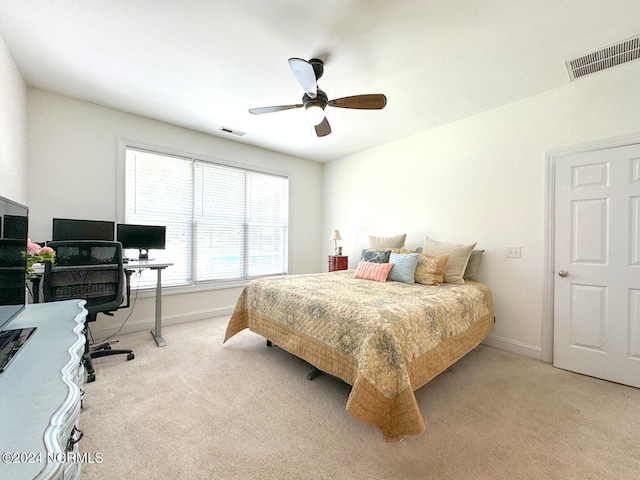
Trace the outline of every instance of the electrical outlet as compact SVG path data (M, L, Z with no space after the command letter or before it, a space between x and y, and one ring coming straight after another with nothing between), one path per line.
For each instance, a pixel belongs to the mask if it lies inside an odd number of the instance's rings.
M519 246L507 246L507 258L521 258L521 247Z

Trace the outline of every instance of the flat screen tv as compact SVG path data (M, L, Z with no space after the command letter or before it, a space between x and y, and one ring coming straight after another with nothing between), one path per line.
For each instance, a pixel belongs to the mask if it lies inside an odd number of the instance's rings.
M28 234L28 207L0 196L0 331L4 328L14 317L24 309L25 303L26 258L25 254Z
M28 231L28 207L0 196L0 373L6 369L18 352L35 331L36 327L17 328L11 329L11 322L24 310L26 302L25 288L26 276L26 251Z
M165 249L166 226L141 225L129 224L118 224L116 238L122 245L123 249L136 249L140 252L138 259L143 260L149 260L148 251L151 249Z
M53 218L52 231L52 241L83 240L97 240L114 241L115 229L115 222L106 221L75 219Z

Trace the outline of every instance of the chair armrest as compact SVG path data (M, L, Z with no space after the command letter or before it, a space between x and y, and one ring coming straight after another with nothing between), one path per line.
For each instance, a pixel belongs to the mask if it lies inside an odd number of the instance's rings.
M126 290L125 288L126 296L126 303L123 305L118 308L129 308L130 306L130 299L131 287L130 283L131 277L133 270L125 269L124 272L126 279Z

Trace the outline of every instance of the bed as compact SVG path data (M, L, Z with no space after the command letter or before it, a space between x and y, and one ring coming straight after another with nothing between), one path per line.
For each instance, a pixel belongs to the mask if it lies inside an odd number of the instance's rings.
M352 270L327 273L281 276L253 280L243 290L227 327L224 342L247 328L306 361L320 370L341 379L352 386L346 407L349 414L360 422L376 425L387 442L423 432L425 426L414 392L478 345L491 331L494 323L491 291L486 285L476 282L430 286L392 281L378 282L355 278Z

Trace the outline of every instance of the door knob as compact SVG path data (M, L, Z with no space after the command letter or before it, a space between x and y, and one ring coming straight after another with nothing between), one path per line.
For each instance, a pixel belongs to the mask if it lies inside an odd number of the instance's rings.
M567 277L569 273L567 272L569 271L564 270L560 270L558 273L559 276L563 277Z

